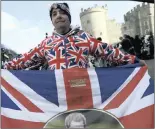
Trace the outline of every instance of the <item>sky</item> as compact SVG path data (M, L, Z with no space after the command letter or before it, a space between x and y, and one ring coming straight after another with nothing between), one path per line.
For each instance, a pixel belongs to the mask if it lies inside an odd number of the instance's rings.
M1 43L15 51L21 54L27 52L31 49L38 45L44 38L45 40L45 35L46 31L49 35L51 35L54 27L53 26L50 19L49 15L49 11L50 5L54 3L54 1L2 1L1 10ZM72 23L70 23L74 26L77 25L81 26L80 20L80 16L81 8L86 9L90 7L94 7L95 5L100 6L104 6L106 3L108 8L108 13L109 19L115 19L119 23L123 23L124 19L123 15L125 14L136 6L136 5L141 4L141 2L129 1L56 1L59 2L66 2L69 4L72 18Z

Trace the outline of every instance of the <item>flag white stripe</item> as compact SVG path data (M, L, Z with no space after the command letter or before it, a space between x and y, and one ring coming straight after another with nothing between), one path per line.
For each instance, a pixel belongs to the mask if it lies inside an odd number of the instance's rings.
M142 98L142 97L148 87L150 83L149 82L150 77L147 71L144 76L139 83L130 96L126 99L125 103L128 104L126 103L130 104L129 103L131 104L131 108L128 109L125 115L127 115L137 111L141 109L142 108L144 108L153 104L154 102L154 96L151 100L150 96L149 98L149 101L144 101L147 100L148 100L148 99L143 99L146 97ZM125 104L123 103L121 106L122 106Z
M62 70L56 70L55 73L56 82L58 95L59 108L62 110L65 110L63 111L67 110L67 105L66 96L66 92L65 87L63 74Z
M113 94L104 102L102 103L104 104L100 105L99 109L103 109L107 104L108 106L108 102L109 104L111 100L112 101L114 97L122 91L122 89L124 89L127 85L134 77L140 69L141 68L135 68L134 70L130 75L125 81Z
M3 85L1 85L1 88L10 99L22 110L25 111L29 111L16 99L5 89Z
M16 110L5 108L2 107L1 110L1 115L4 115L6 117L19 120L22 120L34 122L47 122L50 118L59 113L60 112L55 112L55 110L52 111L54 112L46 113L42 113L30 112L18 110Z
M145 97L141 99L137 108L138 109L142 108L140 106L144 105L142 106L145 107L149 106L154 105L154 93L152 93L152 94Z
M124 112L119 109L121 108L117 108L108 110L107 111L113 114L118 118L123 117L129 115L133 114L131 113L136 113L136 112L148 107L149 106L154 105L154 94L150 94L152 95L149 95L144 98L143 97L144 101L142 101L139 103L136 104L139 105L144 105L142 107L138 106L137 109L132 112L129 113L128 111L127 113L123 115L122 113ZM132 108L129 108L129 110L132 110Z
M88 71L89 78L90 80L92 93L93 101L94 108L98 108L102 103L101 92L100 91L100 87L97 75L95 69L91 68L90 68L86 71Z

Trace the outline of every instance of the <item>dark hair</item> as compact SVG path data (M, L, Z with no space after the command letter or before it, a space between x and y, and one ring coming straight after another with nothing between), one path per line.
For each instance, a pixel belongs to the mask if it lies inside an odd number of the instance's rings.
M97 40L102 41L102 38L100 37L98 37Z
M49 11L49 14L52 21L52 13L53 9L52 4ZM56 3L59 4L63 4L67 6L69 8L68 4L66 3Z
M62 3L65 5L69 8L68 4L66 3Z

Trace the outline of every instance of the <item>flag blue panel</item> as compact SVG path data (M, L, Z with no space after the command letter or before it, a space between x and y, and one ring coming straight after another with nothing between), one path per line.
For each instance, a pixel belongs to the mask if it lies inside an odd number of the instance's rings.
M11 71L9 72L11 72L20 80L23 82L37 93L49 101L57 105L59 105L58 103L58 99L56 83L55 74L53 71L37 71L33 70L29 71L19 71L21 72L13 70Z
M150 78L149 82L149 86L144 93L142 97L142 98L153 93L154 93L154 81Z
M103 102L109 98L124 82L130 75L133 72L134 68L117 68L119 69L113 68L109 68L111 69L106 68L102 69L104 68L99 68L95 69L97 73L98 79L99 81L101 94L102 98L102 102Z
M1 90L1 107L15 109L16 110L20 110L20 109L9 97L5 94L3 90Z

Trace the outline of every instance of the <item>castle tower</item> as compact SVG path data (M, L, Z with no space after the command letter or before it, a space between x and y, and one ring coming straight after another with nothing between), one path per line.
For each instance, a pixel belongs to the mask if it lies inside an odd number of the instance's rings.
M83 10L85 9L81 9L80 17L82 28L85 31L92 35L96 38L101 37L103 41L108 43L109 41L108 35L107 32L107 7L106 5L101 7L98 7L96 4L94 7L90 8Z

